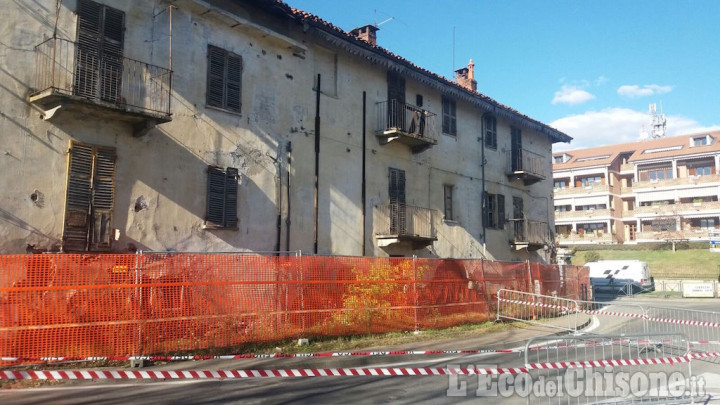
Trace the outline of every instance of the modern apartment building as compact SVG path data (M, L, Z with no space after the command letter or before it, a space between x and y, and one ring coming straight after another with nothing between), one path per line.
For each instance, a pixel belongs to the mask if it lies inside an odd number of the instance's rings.
M708 240L710 230L720 227L720 131L644 140L636 142L554 153L553 171L556 238L558 245L634 243L686 240Z
M235 252L302 251L314 254L485 258L503 260L550 260L553 241L551 147L554 142L569 142L570 137L478 92L472 62L449 81L377 45L377 27L367 26L345 32L328 22L278 1L172 0L19 0L5 3L0 31L6 33L0 52L0 139L0 254L33 251L174 251Z

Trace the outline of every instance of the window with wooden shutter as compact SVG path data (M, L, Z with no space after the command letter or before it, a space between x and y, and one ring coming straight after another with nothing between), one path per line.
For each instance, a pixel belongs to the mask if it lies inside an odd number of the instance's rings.
M237 212L237 205L238 179L239 173L237 168L229 168L225 169L215 166L209 166L207 172L207 206L206 219L207 225L224 228L236 228L238 223Z
M443 133L450 135L455 136L457 135L456 116L456 101L442 95L442 111L443 115L442 122L442 129Z
M390 204L390 229L392 234L405 234L407 229L405 184L406 182L405 171L399 169L389 168L389 189L388 187Z
M112 223L114 203L114 183L116 152L115 148L89 145L76 142L71 142L68 158L68 171L65 213L63 235L63 250L70 251L108 250L111 246L112 236Z
M504 227L505 219L505 202L504 195L498 194L491 194L487 193L485 199L485 228L492 228L501 229Z
M495 117L491 115L484 115L484 128L485 146L492 149L497 149L497 121Z
M501 229L504 227L506 218L505 215L505 200L504 195L498 193L497 198L497 213L498 211L497 218L498 216L497 223L497 228Z
M121 102L121 96L123 65L124 12L89 0L78 0L76 67L74 87L75 94L86 97L97 98L107 101L117 103Z
M444 219L450 221L454 220L453 207L453 185L444 185Z
M207 88L207 105L237 112L241 112L241 88L243 64L241 56L229 52L223 49L213 46L208 46L208 65Z

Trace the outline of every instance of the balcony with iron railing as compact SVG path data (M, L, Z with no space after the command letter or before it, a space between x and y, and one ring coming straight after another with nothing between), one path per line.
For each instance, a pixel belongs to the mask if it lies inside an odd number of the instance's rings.
M376 108L377 123L376 134L383 144L395 141L408 145L414 153L419 153L437 144L436 114L419 107L392 99L377 103Z
M375 207L374 218L374 227L378 245L382 247L401 242L410 242L415 249L427 246L437 240L437 235L434 223L435 215L435 210L427 208L411 206L403 204L388 204Z
M567 196L576 196L582 194L608 194L610 191L610 186L598 183L593 184L584 186L574 187L558 188L554 189L554 194L555 198L559 198Z
M525 185L530 185L547 178L547 170L550 160L550 155L545 156L523 149L507 150L507 165L506 174L512 180L522 179Z
M129 58L104 55L84 49L74 42L58 38L50 38L35 47L35 87L28 100L44 110L44 119L50 119L60 110L89 108L95 111L102 111L105 117L132 122L137 135L141 135L148 129L157 124L171 121L170 104L173 71Z
M517 249L526 248L530 251L538 250L543 247L552 240L552 235L547 222L522 219L509 219L511 236L510 243Z
M597 219L603 217L611 217L614 213L614 209L591 209L587 210L565 211L555 211L555 220L581 219Z
M639 242L657 242L673 240L707 240L710 238L708 229L694 228L692 229L665 231L643 231L635 233L635 240Z
M705 212L717 214L720 210L720 201L705 201L707 202L683 203L661 205L639 206L634 208L634 215L653 214L662 215L673 214L677 215L702 213Z
M713 175L693 176L668 179L648 180L638 181L633 184L633 189L637 191L638 190L649 188L655 189L660 188L673 188L687 185L692 186L700 184L716 183L720 183L720 175L714 174Z
M569 245L592 244L608 244L615 243L616 241L612 234L600 231L593 231L591 232L574 233L560 234L556 235L556 241L557 245Z

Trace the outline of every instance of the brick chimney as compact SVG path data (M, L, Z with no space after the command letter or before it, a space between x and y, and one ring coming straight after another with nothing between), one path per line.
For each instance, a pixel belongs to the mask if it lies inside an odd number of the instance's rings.
M373 45L377 45L377 37L376 32L380 29L372 24L353 29L349 32L351 36L352 35L357 38L365 41Z
M474 78L474 64L471 58L467 67L466 67L455 70L456 82L461 86L469 90L473 91L477 91L477 82Z

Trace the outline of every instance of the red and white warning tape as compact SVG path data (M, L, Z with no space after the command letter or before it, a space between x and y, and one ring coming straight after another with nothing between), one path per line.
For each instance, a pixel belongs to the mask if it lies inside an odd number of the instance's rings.
M165 356L157 355L85 357L0 357L0 361L7 362L56 362L79 361L129 361L134 360L157 361L221 360L256 359L330 357L395 356L464 354L507 353L522 353L525 349L466 349L462 350L434 350L414 351L410 350L394 351L371 351L337 352L293 353L273 353L269 354L257 353L222 355L181 355ZM617 345L645 345L672 344L677 342L671 340L643 340L617 339L616 340L599 342L590 341L573 344L558 344L529 346L529 351L540 351L575 348L586 348ZM701 340L688 342L691 346L708 345L720 345L720 341Z
M439 367L411 368L403 367L401 368L343 368L321 369L290 369L206 370L169 371L135 370L95 370L89 371L45 370L20 371L8 370L0 370L0 379L11 380L41 379L64 380L68 379L81 380L126 379L227 379L250 378L315 377L344 376L428 376L451 375L504 374L518 374L527 372L527 368L445 368Z
M525 368L532 369L556 369L579 368L614 366L624 366L647 365L684 363L690 361L688 357L682 356L676 356L672 357L655 358L639 359L600 360L583 361L551 362L527 364Z
M596 315L602 315L626 317L645 319L652 322L656 322L695 326L720 328L720 322L673 319L669 318L651 317L644 314L621 312L615 312L599 310L588 310L577 307L570 307L566 306L527 301L523 300L509 299L498 297L498 301L516 304L538 307L558 309L564 311L577 311L575 312Z
M432 367L414 368L402 367L306 369L258 369L236 370L71 370L0 370L0 380L74 380L177 379L227 379L305 377L356 376L421 376L466 375L517 374L527 373L532 370L580 368L589 368L611 366L668 365L688 362L694 358L720 357L720 352L708 352L704 353L691 353L686 356L663 357L658 358L605 360L550 362L527 364L523 367L511 368L452 368Z
M436 350L414 351L367 351L345 352L299 353L276 353L268 354L256 353L225 355L186 355L164 356L149 355L145 356L116 356L94 357L0 357L0 361L14 362L23 361L57 362L64 361L127 361L134 360L159 361L216 360L257 359L280 358L336 357L381 356L424 355L449 354L470 354L493 353L516 353L524 351L520 349L469 349L467 350Z

